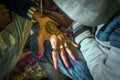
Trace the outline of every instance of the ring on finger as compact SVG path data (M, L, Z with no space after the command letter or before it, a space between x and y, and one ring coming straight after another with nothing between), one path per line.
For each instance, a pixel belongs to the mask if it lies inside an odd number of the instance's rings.
M57 52L60 50L57 48L53 48L52 51Z
M68 48L70 47L66 47L64 48Z
M62 45L59 46L60 50L61 49L65 47Z
M69 48L68 44L66 43L64 44L65 48Z
M69 48L68 44L67 46L66 44L65 48Z

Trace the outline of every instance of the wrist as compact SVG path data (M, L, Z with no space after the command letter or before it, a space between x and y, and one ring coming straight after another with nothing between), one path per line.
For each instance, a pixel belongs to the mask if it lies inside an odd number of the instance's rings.
M41 15L39 10L38 10L34 12L33 15L33 19L37 21L38 23L41 19Z

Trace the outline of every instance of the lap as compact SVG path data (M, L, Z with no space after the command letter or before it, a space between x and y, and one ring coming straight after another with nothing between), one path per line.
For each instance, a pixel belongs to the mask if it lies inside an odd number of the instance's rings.
M72 78L73 79L79 80L83 79L87 80L91 80L92 78L90 74L88 69L87 68L87 67L84 62L83 59L78 61L78 62L73 61L68 55L67 57L71 65L71 68L69 69L66 68L61 58L60 57L59 55L59 59L58 61L59 71L60 69L59 73L57 72L56 74L56 72L53 65L52 54L52 49L51 45L49 41L45 41L44 43L45 51L43 57L39 60L37 56L38 54L38 46L37 37L38 33L37 32L39 31L36 31L40 29L38 28L40 27L34 26L33 33L32 37L31 35L30 43L33 54L39 62L41 67L47 72L45 73L49 73L47 74L53 77L55 77L55 79L59 79L61 80L60 76L55 76L58 74L58 75L62 75L64 74ZM80 55L80 53L81 52L71 46L75 54L79 56L78 58L80 58L80 56L82 57L82 55ZM38 29L35 29L36 28Z

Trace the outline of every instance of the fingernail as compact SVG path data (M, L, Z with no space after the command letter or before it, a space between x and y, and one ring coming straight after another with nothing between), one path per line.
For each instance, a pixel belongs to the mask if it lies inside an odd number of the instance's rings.
M78 61L77 57L73 57L73 59L74 61Z
M77 46L78 49L81 47L78 43Z
M70 64L68 64L67 67L69 70L71 68Z
M59 69L57 65L55 68L55 69L58 73L58 69Z
M41 59L42 58L42 54L40 53L38 53L38 59Z

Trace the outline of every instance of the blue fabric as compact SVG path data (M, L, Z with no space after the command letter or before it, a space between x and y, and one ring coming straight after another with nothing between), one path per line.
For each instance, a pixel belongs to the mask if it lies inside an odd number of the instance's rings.
M120 48L120 26L119 24L119 28L118 28L113 32L112 33L109 38L110 39L110 43L112 46Z
M107 25L106 25L102 27L99 31L97 35L97 38L102 41L110 41L110 44L116 47L119 47L120 49L120 15L115 16Z
M59 78L59 75L57 78L56 75L59 74L60 71L55 74L55 71L53 70L55 70L53 66L52 53L51 55L52 51L51 45L49 41L47 41L44 43L45 49L44 55L39 61L37 56L38 52L38 48L37 35L38 33L36 32L39 32L34 30L38 30L40 30L36 28L36 29L34 28L37 26L34 26L32 30L35 32L31 37L30 44L31 44L31 48L32 50L34 55L39 62L41 67L43 68L51 79L52 80L52 79L59 80L65 80L61 78L63 77ZM91 76L87 67L84 63L85 62L79 61L77 62L73 61L68 55L67 57L70 63L71 67L70 69L67 69L64 64L60 57L60 55L58 61L59 68L61 71L62 72L66 75L70 77L74 80L93 80L92 76ZM53 68L50 69L51 65Z
M4 4L6 7L12 11L16 12L16 13L25 18L29 19L29 17L27 15L28 9L33 6L36 7L37 5L31 0L0 0L0 4Z

